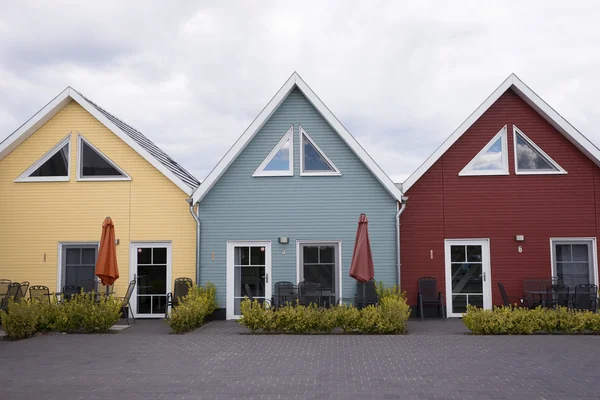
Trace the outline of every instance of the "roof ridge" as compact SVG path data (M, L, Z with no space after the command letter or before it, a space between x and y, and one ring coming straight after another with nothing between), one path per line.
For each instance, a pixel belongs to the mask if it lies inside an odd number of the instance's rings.
M140 131L120 118L111 113L94 101L85 96L84 94L70 86L69 88L78 94L91 105L107 117L112 120L118 128L147 150L153 155L162 163L173 172L177 174L171 166L180 171L179 177L183 179L192 189L196 189L201 183L199 179L198 179L188 171L145 135ZM158 158L157 155L166 158L167 164ZM127 129L133 131L136 135L132 135Z

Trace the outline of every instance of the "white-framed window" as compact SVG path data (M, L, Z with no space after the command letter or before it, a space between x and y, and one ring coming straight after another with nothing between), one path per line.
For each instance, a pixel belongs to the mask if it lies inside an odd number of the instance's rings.
M513 124L514 147L515 169L516 174L566 174L567 172L529 138L517 127Z
M89 292L96 289L95 265L97 260L99 242L60 242L59 247L57 286L57 291L61 293L64 286L73 285L82 287L85 292Z
M595 236L590 238L550 238L551 250L552 276L556 277L574 293L575 286L579 284L594 284L598 285L598 278L597 273L598 269L596 240Z
M459 173L459 176L496 175L509 175L508 164L508 149L507 128L506 124L483 148Z
M126 173L105 155L80 134L78 134L77 171L77 181L101 181L124 180L131 180L131 177Z
M341 173L335 165L319 147L306 131L299 125L300 149L300 163L301 175L306 176L318 176L341 175Z
M293 125L292 125L281 139L255 171L252 177L275 176L293 176Z
M33 182L56 181L69 181L70 177L70 146L71 132L69 134L14 180L17 182Z
M331 292L330 295L338 299L342 298L341 272L342 270L342 244L341 240L324 241L302 240L296 240L297 269L297 283L304 281L320 283L321 287Z

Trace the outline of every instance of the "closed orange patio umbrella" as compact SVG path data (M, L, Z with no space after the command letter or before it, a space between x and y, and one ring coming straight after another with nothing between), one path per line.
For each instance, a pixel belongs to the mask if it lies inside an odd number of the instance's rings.
M102 233L97 261L96 264L95 274L106 287L108 295L109 286L113 284L119 277L116 250L115 230L113 222L110 217L106 217L102 226Z

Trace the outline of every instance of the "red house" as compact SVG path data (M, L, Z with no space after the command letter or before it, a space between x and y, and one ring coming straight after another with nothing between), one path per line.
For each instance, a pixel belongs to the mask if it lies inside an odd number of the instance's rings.
M597 239L600 221L600 150L571 125L517 77L511 74L477 109L401 186L408 199L405 210L401 216L401 283L413 307L417 301L417 279L428 275L437 279L439 289L444 292L448 316L461 316L468 303L488 308L503 303L496 283L503 282L509 296L522 296L524 279L558 277L571 288L580 283L598 283Z

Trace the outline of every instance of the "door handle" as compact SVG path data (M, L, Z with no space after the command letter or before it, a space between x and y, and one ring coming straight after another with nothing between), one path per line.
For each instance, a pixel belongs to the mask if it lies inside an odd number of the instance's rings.
M483 272L483 281L486 281L486 272Z
M265 279L265 283L268 283L268 274L266 274L262 277Z

